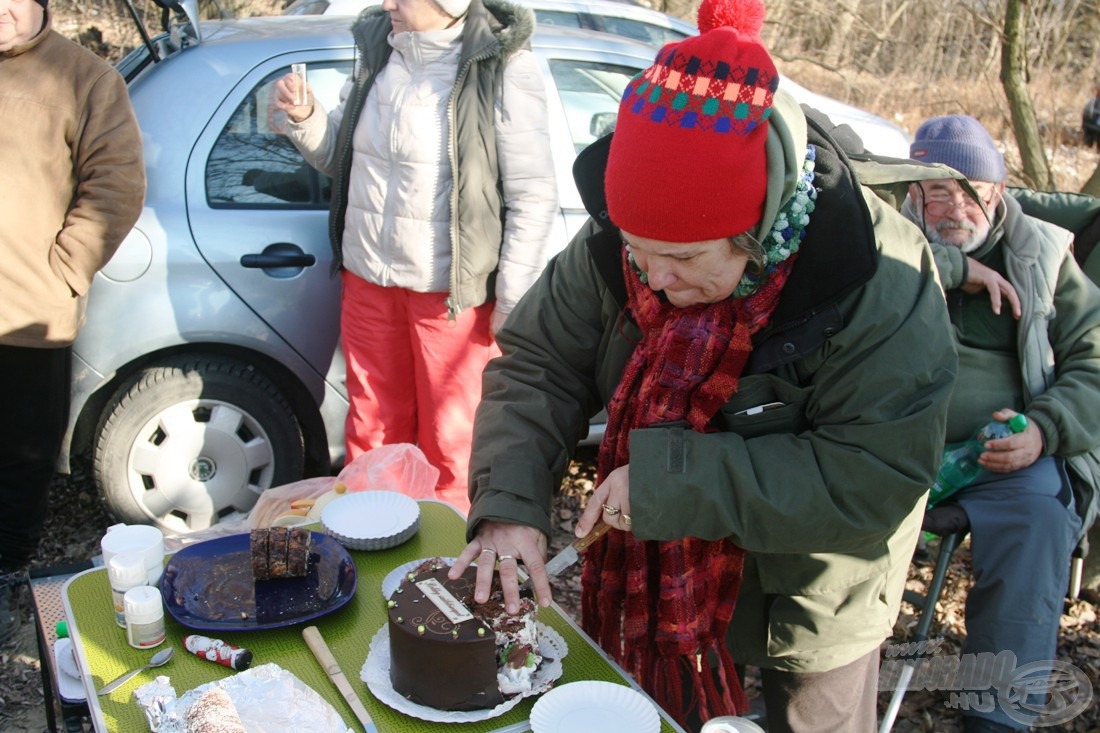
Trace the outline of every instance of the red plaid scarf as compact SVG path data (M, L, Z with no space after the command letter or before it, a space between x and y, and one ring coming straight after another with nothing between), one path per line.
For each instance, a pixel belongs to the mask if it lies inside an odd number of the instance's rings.
M690 537L670 542L637 541L631 533L612 531L587 551L582 578L582 625L681 726L690 710L697 707L703 719L747 711L748 704L724 640L741 584L744 551L728 540L712 542ZM606 434L599 453L599 482L614 469L629 462L629 430L683 419L696 431L711 432L710 419L737 389L738 381L752 348L751 335L767 323L791 270L794 256L776 266L760 289L746 297L684 308L674 307L641 282L624 253L623 264L628 293L627 311L644 333L610 402ZM709 673L710 653L720 662L714 674Z

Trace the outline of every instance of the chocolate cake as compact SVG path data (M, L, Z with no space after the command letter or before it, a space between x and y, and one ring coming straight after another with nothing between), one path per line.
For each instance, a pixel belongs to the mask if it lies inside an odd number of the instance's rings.
M438 709L461 711L491 708L502 703L506 697L531 689L531 677L540 662L534 617L537 606L531 599L522 599L520 613L513 617L504 611L502 591L496 583L488 604L475 604L473 598L477 568L471 566L456 580L447 579L448 566L438 559L426 563L407 575L389 599L388 627L391 655L391 681L396 692L415 703Z
M299 527L273 527L250 530L250 559L254 581L261 581L283 578L303 577L307 574L309 557L312 540L310 530Z

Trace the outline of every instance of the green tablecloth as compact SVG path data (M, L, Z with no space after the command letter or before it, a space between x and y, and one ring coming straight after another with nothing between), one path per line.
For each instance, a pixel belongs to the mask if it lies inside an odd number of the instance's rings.
M448 724L429 723L400 714L376 700L359 677L372 637L386 623L386 605L380 589L381 581L392 568L419 558L457 555L464 547L465 520L448 505L430 501L421 503L420 529L412 539L398 547L382 551L367 552L351 551L359 576L355 595L345 607L320 618L282 629L216 634L228 643L250 649L255 654L254 665L275 662L301 679L333 704L353 730L362 729L354 715L306 646L300 632L305 626L316 625L382 733L418 733L437 730L458 733L476 733L506 729L523 731L535 698L529 698L502 716L476 723ZM105 570L98 568L74 577L63 589L72 637L80 644L85 675L89 674L95 689L127 670L145 663L153 652L132 649L114 619L110 589ZM167 617L167 625L168 641L178 651L169 666L145 671L109 695L89 701L94 714L98 705L108 732L133 733L149 730L143 714L131 693L160 674L167 675L178 694L197 686L235 673L189 654L182 648L182 637L193 632ZM629 684L622 674L556 606L540 610L539 620L558 631L570 647L558 685L581 680L601 680ZM662 717L662 732L678 730Z

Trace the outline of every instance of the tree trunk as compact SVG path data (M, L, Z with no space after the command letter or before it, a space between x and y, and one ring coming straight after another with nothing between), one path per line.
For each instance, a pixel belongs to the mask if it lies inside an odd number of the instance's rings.
M825 64L834 68L842 65L845 60L845 54L851 42L851 32L859 8L860 0L836 0L833 4L834 17L827 49L825 49Z
M1014 134L1019 148L1023 171L1023 176L1029 185L1037 189L1052 190L1055 186L1053 178L1040 137L1035 111L1027 86L1027 18L1030 0L1007 0L1005 11L1004 30L1001 64L1001 80L1008 102Z

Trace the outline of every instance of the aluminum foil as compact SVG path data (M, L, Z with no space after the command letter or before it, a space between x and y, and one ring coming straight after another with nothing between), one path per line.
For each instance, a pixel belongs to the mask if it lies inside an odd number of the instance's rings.
M290 672L272 663L252 668L227 678L199 686L178 697L167 676L161 676L134 691L134 695L144 712L153 733L186 733L186 713L194 702L212 687L221 687L228 693L248 733L294 733L305 730L315 733L351 733L335 709L320 695Z

